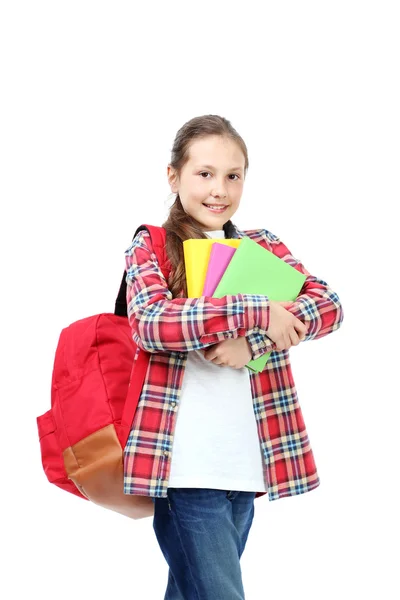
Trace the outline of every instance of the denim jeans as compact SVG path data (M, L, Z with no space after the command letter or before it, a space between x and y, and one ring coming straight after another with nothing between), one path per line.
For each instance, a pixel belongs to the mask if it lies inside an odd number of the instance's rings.
M164 600L245 600L240 563L240 558L244 550L250 529L253 521L255 492L247 492L200 488L167 488L167 498L152 498L154 505L153 527L161 550L169 566L168 581Z

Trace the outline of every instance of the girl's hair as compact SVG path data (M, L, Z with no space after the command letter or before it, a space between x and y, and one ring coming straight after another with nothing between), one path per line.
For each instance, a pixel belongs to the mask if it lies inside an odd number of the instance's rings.
M174 298L178 296L183 292L183 297L187 296L186 276L184 262L183 241L187 239L206 239L207 237L203 231L199 222L184 211L179 195L177 193L175 201L170 209L168 218L162 225L166 230L166 248L167 256L171 264L171 270L168 282L168 286ZM191 143L196 140L209 136L216 135L230 139L237 143L242 151L245 158L244 174L246 174L249 164L247 148L243 139L232 126L229 120L217 115L204 115L192 119L185 123L177 132L171 153L170 165L174 168L179 176L184 165L188 162ZM234 225L229 219L223 226L226 238L231 238L234 231Z

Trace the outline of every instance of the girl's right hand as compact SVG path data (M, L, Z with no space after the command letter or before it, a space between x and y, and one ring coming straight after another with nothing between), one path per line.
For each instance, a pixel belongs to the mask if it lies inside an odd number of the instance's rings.
M288 349L293 345L298 345L304 338L307 331L307 327L278 302L270 300L270 315L269 326L266 332L268 336L276 345L276 350L280 351Z

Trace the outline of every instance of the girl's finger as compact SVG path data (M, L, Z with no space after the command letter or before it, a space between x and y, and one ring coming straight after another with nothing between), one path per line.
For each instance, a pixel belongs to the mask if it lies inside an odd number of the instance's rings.
M299 334L293 329L290 333L291 345L294 346L298 344L301 340L301 335L297 335Z
M285 308L290 308L288 307L292 306L293 302L283 301L282 302L278 302L278 304L279 304Z

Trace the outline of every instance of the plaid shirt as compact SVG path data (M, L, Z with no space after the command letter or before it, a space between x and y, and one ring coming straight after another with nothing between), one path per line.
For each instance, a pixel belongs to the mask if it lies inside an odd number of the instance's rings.
M221 298L173 298L158 264L148 231L140 231L125 253L128 315L133 340L138 347L134 359L142 349L151 353L150 362L124 454L124 494L167 497L167 492L175 427L186 360L188 351L201 349L224 340L246 335L254 360L269 350L271 354L263 371L258 373L249 372L254 411L262 456L269 500L304 493L317 487L320 482L298 399L290 363L289 350L277 351L275 343L265 334L269 324L269 302L267 296L246 294L228 295ZM288 310L309 327L303 342L320 338L338 329L343 319L343 311L338 295L322 280L310 274L277 236L265 229L241 231L234 227L233 238L249 237L307 276L297 299ZM256 492L256 498L267 492Z

